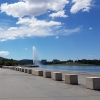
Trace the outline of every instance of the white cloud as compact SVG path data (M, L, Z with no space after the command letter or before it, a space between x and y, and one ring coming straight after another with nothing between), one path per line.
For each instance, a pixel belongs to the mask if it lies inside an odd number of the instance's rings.
M50 26L52 25L48 26L44 26L46 25L40 26L40 27L36 25L37 26L34 26L30 27L26 25L25 27L25 25L23 26L17 27L17 29L13 27L12 29L12 27L7 29L8 30L2 30L0 33L0 40L1 42L9 40L14 40L19 38L32 37L40 37L53 36L57 36L54 38L59 38L58 34L59 35L69 35L73 33L74 33L78 32L82 29L78 27L78 28L72 29L68 29L64 30L64 29L59 30L61 29L57 30L59 29L55 27Z
M41 37L50 36L56 36L56 38L60 38L57 36L61 33L59 32L66 34L66 35L71 34L77 32L79 32L81 28L69 29L64 30L62 26L63 23L56 21L51 20L49 21L43 20L39 20L35 18L35 16L39 16L46 13L47 11L50 15L49 16L53 18L58 17L64 17L62 18L68 17L65 13L64 6L69 3L69 0L20 0L20 1L15 3L9 4L6 3L2 4L1 5L1 12L5 12L7 15L15 17L18 17L18 22L16 22L16 26L18 27L10 27L2 30L1 28L0 33L0 41L15 40L13 39L28 37L32 37L37 36ZM72 1L75 3L76 3L75 0ZM51 13L52 11L56 13ZM27 16L29 17L24 17Z
M56 32L53 32L57 30L56 26L57 27L60 27L62 23L60 22L52 21L48 21L48 22L44 20L39 20L33 17L30 18L28 17L24 18L19 18L18 22L15 24L22 25L18 27L11 27L7 29L3 30L0 31L0 41L14 40L14 39L27 37L40 36L38 37L42 36L40 37L49 36L56 35Z
M5 56L9 55L9 52L7 51L0 51L0 56Z
M0 41L14 40L14 39L28 37L39 36L43 37L44 36L49 36L53 35L51 30L49 29L37 27L38 28L32 28L24 26L22 27L20 27L16 30L11 30L7 29L9 30L5 30L1 32L0 33Z
M73 33L76 33L81 31L81 27L78 27L74 29L66 29L64 35L69 35Z
M58 11L64 9L65 5L69 3L68 0L22 0L16 3L8 4L7 3L1 4L1 12L4 12L8 15L10 15L14 17L22 17L26 15L33 16L37 16L45 13L49 10Z
M61 25L61 22L51 21L48 22L44 20L38 20L35 18L34 17L30 18L26 17L27 18L19 18L18 22L15 24L21 24L28 25L33 28L34 27L46 27L57 26Z
M92 27L90 27L89 30L92 30Z
M71 8L70 12L72 13L76 13L81 10L84 12L87 11L88 13L92 5L93 1L94 0L72 0L72 4L73 2L74 4Z
M60 38L58 37L60 36L56 36L56 39Z
M26 51L28 48L25 48Z
M55 13L50 14L49 16L54 18L55 17L61 17L65 18L69 16L65 15L65 11L64 10L60 10L62 11L59 11Z
M17 30L17 27L11 27L7 30L9 31L13 31Z
M0 28L0 31L4 30L2 29L4 28Z

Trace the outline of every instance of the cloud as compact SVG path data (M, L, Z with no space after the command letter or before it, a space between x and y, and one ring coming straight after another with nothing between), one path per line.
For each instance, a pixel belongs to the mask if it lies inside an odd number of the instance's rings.
M28 48L25 48L26 51Z
M76 13L81 10L84 12L87 11L88 13L90 9L93 4L92 5L93 1L94 0L72 0L72 3L74 3L72 7L71 8L70 12L75 14Z
M73 29L67 29L66 30L64 29L59 30L61 29L58 30L58 28L54 27L51 26L51 25L48 27L44 25L43 26L45 27L40 26L36 27L38 25L34 26L31 26L33 27L25 26L26 25L22 26L13 28L15 27L8 28L7 30L2 29L4 30L0 31L0 40L1 42L9 40L14 40L19 38L34 37L41 37L52 36L56 36L56 38L59 38L58 34L59 35L70 35L70 34L79 32L81 29L82 28L78 27Z
M0 31L4 30L2 29L4 28L0 28Z
M65 18L69 16L65 15L65 11L64 10L60 10L62 11L59 11L55 13L50 14L49 16L53 18L56 17L61 17Z
M60 37L58 36L54 37L57 39Z
M28 17L24 18L19 18L18 22L15 24L22 24L27 25L31 27L48 27L57 26L61 25L61 22L51 21L48 22L44 20L37 20L37 19L33 17L31 18Z
M78 27L74 29L66 29L64 35L69 35L73 33L76 33L81 31L81 27Z
M19 1L20 2L10 4L6 3L1 4L1 12L5 12L6 14L10 16L10 15L14 17L22 17L26 15L33 16L38 16L43 14L47 12L48 10L57 11L64 9L65 5L69 3L69 1L67 0L23 0Z
M21 0L18 2L9 4L7 3L3 3L0 8L2 13L4 12L5 13L10 16L17 17L18 21L16 23L16 27L11 27L10 25L7 27L5 28L4 26L1 30L0 28L0 41L14 40L18 38L32 37L36 37L36 36L40 37L53 36L57 38L59 38L58 34L67 35L71 34L77 32L78 32L82 29L78 27L78 28L73 29L67 29L65 30L63 26L63 23L59 22L60 21L55 21L52 19L50 17L54 18L58 17L62 17L64 18L69 17L66 14L64 9L65 7L69 2L69 0ZM41 20L38 19L40 16L41 15L46 13L50 13L48 21L44 20L41 19ZM76 5L76 3L81 0L73 0L73 4L74 2ZM51 13L54 12L56 13ZM38 15L39 17L37 17ZM14 21L13 23L15 23Z
M5 56L9 55L9 52L7 51L0 51L0 56Z
M16 21L16 24L20 27L9 27L8 29L4 29L0 31L0 41L3 41L1 42L9 40L14 40L18 38L31 37L36 36L40 37L41 35L41 37L48 36L56 35L57 26L58 27L60 27L62 23L60 22L54 21L50 20L52 21L39 20L33 17L25 17L23 18L19 18L17 23Z
M17 27L11 27L7 30L9 31L13 31L17 30Z
M45 36L49 36L53 35L52 32L52 30L38 27L39 28L32 28L26 26L20 27L16 30L11 30L7 29L9 30L5 30L1 32L0 33L0 41L3 41L1 42L9 40L14 40L18 38L31 37L36 36L40 37L38 36L44 37Z
M89 30L92 30L92 27L90 27Z

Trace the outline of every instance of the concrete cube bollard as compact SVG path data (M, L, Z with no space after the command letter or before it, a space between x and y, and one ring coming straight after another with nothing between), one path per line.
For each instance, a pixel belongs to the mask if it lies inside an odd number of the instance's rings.
M17 70L18 66L17 68L16 66L16 72Z
M16 67L14 67L14 70L16 70Z
M62 81L62 73L60 72L53 72L52 75L52 79L58 81Z
M26 69L25 67L24 72L27 73L28 71L27 67Z
M100 77L87 77L86 80L86 88L96 90L100 90Z
M43 71L41 70L32 70L32 74L36 76L43 76Z
M46 78L51 78L51 72L49 71L43 71L43 77Z
M18 66L17 71L19 71L19 67Z
M65 83L70 84L74 84L72 85L78 84L78 75L72 74L66 74L65 77Z
M34 75L34 70L32 68L32 75Z
M21 69L23 68L19 67L19 71L21 72Z
M28 69L27 72L28 74L32 74L32 69Z
M21 68L21 72L24 72L24 68Z

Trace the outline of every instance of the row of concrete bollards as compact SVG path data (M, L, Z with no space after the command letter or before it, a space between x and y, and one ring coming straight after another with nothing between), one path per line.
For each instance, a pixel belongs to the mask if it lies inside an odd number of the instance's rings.
M9 67L9 69L11 69L22 72L30 74L37 76L43 76L45 78L51 78L56 81L62 81L62 73L60 72L54 72L48 71L38 70L34 69L34 70L29 68L19 67ZM100 90L100 77L87 77L86 80L86 88L96 90ZM65 82L66 84L70 84L77 85L78 83L78 75L74 74L65 74Z

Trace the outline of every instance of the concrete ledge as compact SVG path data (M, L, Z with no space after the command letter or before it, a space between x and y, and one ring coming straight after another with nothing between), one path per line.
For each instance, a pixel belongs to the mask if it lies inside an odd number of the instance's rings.
M86 88L96 90L100 90L100 77L87 77L86 80Z
M9 69L14 70L13 66L9 66Z
M52 79L58 81L62 81L62 73L60 72L53 72L52 75Z
M32 74L32 69L27 69L27 73L29 74Z
M32 70L32 74L36 76L43 76L43 71L41 70Z
M8 68L11 69L11 66Z
M43 71L43 77L46 78L51 78L51 72L49 71Z
M78 75L72 74L66 74L65 77L65 83L70 84L77 85L78 83Z

